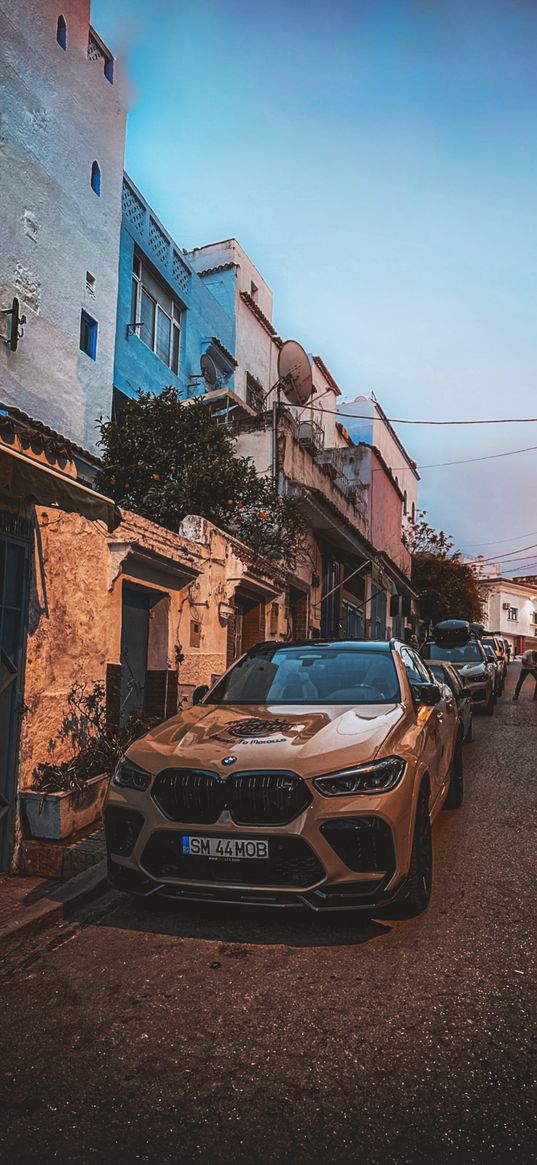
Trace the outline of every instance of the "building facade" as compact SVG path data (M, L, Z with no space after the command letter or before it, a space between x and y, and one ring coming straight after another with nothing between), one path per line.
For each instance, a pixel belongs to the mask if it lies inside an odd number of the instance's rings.
M496 577L479 578L479 588L484 607L484 623L490 631L499 633L508 640L515 655L523 653L527 648L537 649L537 579L509 579Z
M233 352L235 331L233 313L225 309L198 275L181 249L173 240L132 181L125 175L123 184L114 380L116 392L132 398L138 388L157 394L170 384L186 399L212 389L226 388L233 393L236 362Z
M0 335L12 343L0 343L0 400L25 412L93 453L97 447L97 419L111 415L123 158L126 116L116 62L89 23L90 0L66 0L62 7L50 0L32 0L23 6L0 0L0 65L5 81L0 147ZM14 300L26 322L18 329L21 338L12 336Z
M360 395L350 401L341 401L338 407L341 419L355 444L363 442L376 448L389 468L403 496L403 518L414 520L418 507L418 491L419 475L416 464L409 455L376 398L373 393L368 397Z

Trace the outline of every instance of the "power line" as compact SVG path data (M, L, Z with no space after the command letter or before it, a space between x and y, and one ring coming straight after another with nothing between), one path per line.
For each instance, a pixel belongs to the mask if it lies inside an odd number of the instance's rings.
M421 471L425 469L457 465L483 461L511 456L529 451L537 451L537 445L520 449L474 458L450 461L441 463L420 464L415 467ZM391 467L391 473L403 471L408 468L408 466ZM383 472L383 469L377 469L372 472Z
M537 531L527 532L522 534L508 539L496 540L492 542L478 542L467 544L462 544L461 548L476 546L497 545L519 540L524 537L537 535Z
M354 419L362 419L371 421L376 419L394 424L443 426L457 426L510 424L537 423L537 417L501 418L450 420L431 420L400 418L374 418L369 415L363 414L347 413L339 410L335 414L336 418L343 417ZM325 410L311 406L306 406L310 412L324 412Z

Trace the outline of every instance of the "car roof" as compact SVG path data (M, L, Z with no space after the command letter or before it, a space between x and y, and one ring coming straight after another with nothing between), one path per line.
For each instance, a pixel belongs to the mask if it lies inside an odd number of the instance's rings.
M376 651L380 653L386 653L393 649L400 641L393 639L384 641L374 640L375 641L352 639L326 639L308 639L288 641L273 640L263 641L257 644L250 650L253 652L270 648L299 648L306 647L310 648L331 647L359 650Z

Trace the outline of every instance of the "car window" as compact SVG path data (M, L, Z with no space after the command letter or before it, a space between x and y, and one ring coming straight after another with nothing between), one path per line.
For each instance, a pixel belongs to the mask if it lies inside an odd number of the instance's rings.
M456 692L455 682L458 683L458 680L454 682L454 674L441 664L432 662L429 666L435 680L448 685L453 692Z
M424 645L422 649L422 655L425 660L433 659L450 661L455 664L472 663L479 663L483 661L484 655L483 650L476 640L472 640L461 646L441 646L434 642L429 642Z
M216 685L206 700L212 704L292 704L308 705L338 703L345 704L387 704L399 702L401 697L395 664L390 650L380 651L334 645L315 647L312 641L311 647L273 646L261 649L254 649L235 665Z
M401 647L400 652L401 658L406 668L409 679L411 683L430 683L431 679L428 670L419 657L413 650L407 647Z

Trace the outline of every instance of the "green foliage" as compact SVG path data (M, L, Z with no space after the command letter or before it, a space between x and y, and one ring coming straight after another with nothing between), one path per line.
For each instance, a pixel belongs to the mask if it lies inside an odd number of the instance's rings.
M450 556L445 553L420 552L414 555L412 561L412 582L420 594L420 611L422 619L433 624L443 619L454 618L467 620L471 622L479 622L482 616L482 604L476 578L470 566L462 562L458 553Z
M134 712L125 728L114 729L107 723L105 693L103 685L96 683L88 690L86 681L76 681L68 696L68 709L58 735L61 742L68 742L73 752L71 759L61 762L45 762L38 764L33 773L33 788L43 792L75 791L93 777L103 774L111 775L124 752L132 742L140 737L158 722L158 718L147 718L140 712Z
M243 541L256 553L294 566L301 554L303 535L295 500L280 497L272 480L258 475L251 459L236 455L234 438L227 427L217 423L203 400L194 400L185 406L175 388L167 387L159 397L139 390L136 398L126 402L120 422L101 422L102 467L97 485L120 505L172 531L178 531L182 519L188 514L200 515Z

